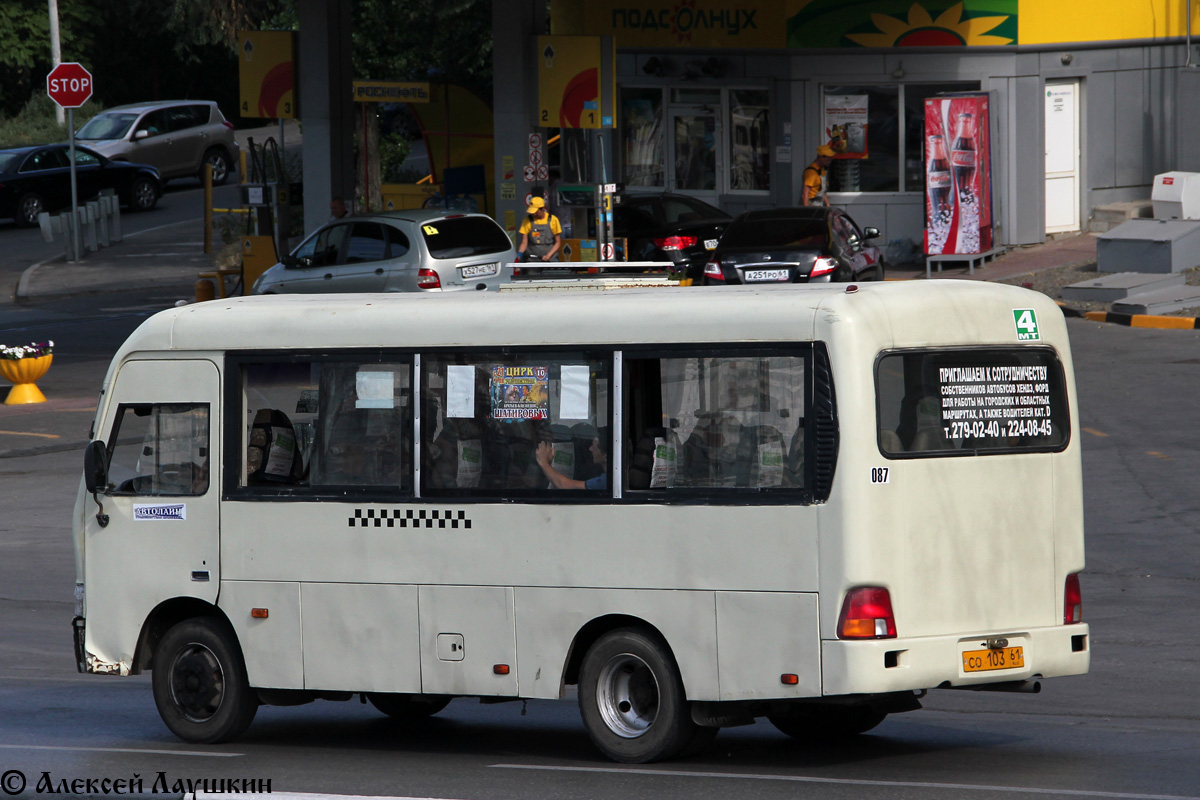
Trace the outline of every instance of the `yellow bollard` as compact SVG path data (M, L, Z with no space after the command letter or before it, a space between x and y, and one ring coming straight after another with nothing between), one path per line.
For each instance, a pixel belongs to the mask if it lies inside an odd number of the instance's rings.
M205 279L197 281L195 285L195 298L196 302L200 302L209 301L215 299L215 287L212 281Z

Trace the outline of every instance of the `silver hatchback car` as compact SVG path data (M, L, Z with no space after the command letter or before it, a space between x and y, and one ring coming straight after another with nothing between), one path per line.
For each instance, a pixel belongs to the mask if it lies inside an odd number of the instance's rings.
M403 292L493 289L512 280L508 265L515 261L515 249L507 234L495 220L483 214L448 212L444 210L411 210L352 216L330 221L308 237L280 262L263 273L255 283L251 294L358 292Z
M207 163L213 166L213 185L223 185L233 171L238 160L238 146L235 140L233 125L227 121L214 101L184 100L122 105L105 110L92 118L76 134L77 140L112 160L148 164L158 169L164 181L174 178L203 177L202 169Z

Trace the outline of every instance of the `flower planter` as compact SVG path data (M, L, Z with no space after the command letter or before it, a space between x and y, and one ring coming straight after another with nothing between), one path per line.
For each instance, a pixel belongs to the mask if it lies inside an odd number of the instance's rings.
M43 356L14 359L0 359L0 376L14 384L6 399L4 404L24 404L45 402L46 398L35 384L49 370L53 357L52 353Z

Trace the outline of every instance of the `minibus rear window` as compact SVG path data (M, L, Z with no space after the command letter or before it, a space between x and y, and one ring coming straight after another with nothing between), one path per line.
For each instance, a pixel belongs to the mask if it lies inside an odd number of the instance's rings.
M1049 348L970 348L909 351L884 354L876 363L878 438L881 453L890 456L950 456L1022 451L1058 451L1066 447L1070 428L1067 398L1061 363Z

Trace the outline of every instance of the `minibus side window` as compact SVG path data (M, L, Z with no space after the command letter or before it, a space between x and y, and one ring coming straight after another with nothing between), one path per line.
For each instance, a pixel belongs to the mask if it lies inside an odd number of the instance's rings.
M244 451L239 485L270 491L321 493L327 487L340 492L373 489L406 492L411 490L410 446L412 425L411 394L411 365L403 362L348 360L280 361L242 364Z
M885 456L950 456L1022 451L1054 452L1066 447L1070 427L1063 369L1053 351L1043 348L961 348L890 353L879 357L876 366L878 437L880 450Z
M715 356L642 358L626 352L627 381L626 434L631 457L626 472L626 489L662 492L691 489L772 490L805 488L806 361L804 355L744 354Z
M551 496L557 499L611 497L609 475L610 463L604 454L597 458L592 444L597 438L610 441L609 356L583 353L542 353L533 352L456 355L422 355L421 471L423 495L471 497ZM553 450L550 461L554 471L575 485L592 481L591 488L579 486L571 493L555 488L550 476L538 463L538 447L544 443Z
M200 496L207 492L209 485L209 408L207 404L122 404L118 409L110 443L109 481L112 493L145 496Z

